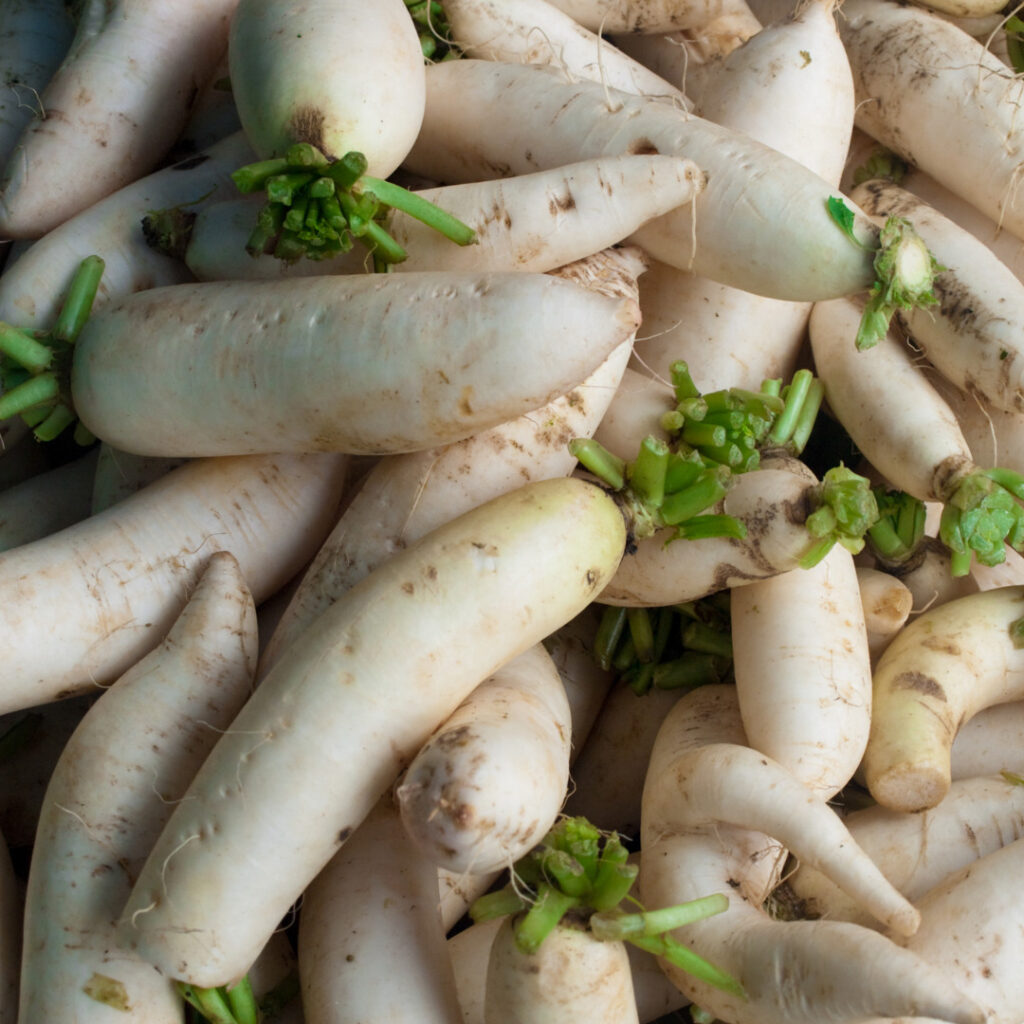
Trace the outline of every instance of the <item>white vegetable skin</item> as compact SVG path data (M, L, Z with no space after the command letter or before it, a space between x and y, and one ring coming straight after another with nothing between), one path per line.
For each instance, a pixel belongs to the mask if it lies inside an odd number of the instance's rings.
M713 18L724 5L713 0L623 0L550 0L553 5L592 31L610 34L621 33L636 33L658 35L702 25Z
M850 781L864 753L871 721L871 661L859 582L851 553L837 544L815 568L794 570L732 590L730 604L735 677L740 711L749 744L774 759L814 793L830 799Z
M248 697L256 665L256 614L237 561L225 551L212 555L186 607L160 645L119 678L90 709L63 750L48 787L33 851L27 890L19 1020L25 1023L46 1020L107 1021L118 1011L153 1023L177 1024L182 1018L182 1001L171 980L146 963L114 947L113 926L150 847L208 751ZM111 1002L104 1005L95 993L106 988Z
M303 894L297 942L305 1024L354 1024L376 1021L398 1024L458 1024L461 1018L454 975L437 902L437 871L410 843L389 794L380 801Z
M147 291L125 299L90 318L77 340L71 390L79 417L97 437L136 454L185 456L320 451L378 454L411 451L453 442L532 410L571 390L636 330L640 318L635 301L605 297L547 275L423 272L417 274L332 276L273 282L208 282ZM228 378L242 384L229 394L224 388ZM162 339L158 347L146 341L155 335Z
M514 175L600 155L634 152L654 152L687 156L707 174L709 183L694 203L647 224L634 238L653 257L736 287L779 298L806 300L856 292L869 287L873 279L869 253L849 243L829 216L824 202L835 191L821 178L797 162L741 134L677 110L658 100L608 92L597 82L566 83L553 71L540 67L464 59L436 64L427 70L427 104L422 132L406 163L407 169L449 182ZM866 240L876 231L860 215L856 227ZM783 220L773 220L779 209L787 211Z
M1024 979L1019 968L1024 951L1024 914L1019 900L1007 898L1007 880L1017 878L1024 865L1024 839L1019 839L987 854L936 886L918 901L922 914L922 932L905 943L908 948L933 964L986 1010L986 1022L993 1024L1015 1024L1019 1019L1024 996Z
M417 195L441 207L475 230L476 243L460 247L418 220L394 209L388 216L385 228L409 255L403 262L392 265L392 273L420 270L513 271L548 272L616 245L648 221L693 200L704 185L703 175L694 163L681 157L641 154L588 160L532 174L418 190ZM303 260L289 264L268 254L254 259L244 251L258 210L247 197L205 207L197 216L184 260L199 280L290 277L365 271L368 251L360 246L329 260Z
M632 345L632 336L620 344L591 374L565 394L541 408L445 447L389 457L374 466L310 564L266 646L261 662L261 675L310 620L384 560L462 512L534 480L570 475L577 463L567 444L575 436L590 436L601 421L619 385ZM636 300L636 279L647 265L635 246L604 251L560 270L557 274L606 295Z
M898 576L878 568L857 565L856 572L872 664L892 639L906 623L913 608L914 598L910 589Z
M9 238L38 238L97 201L154 169L181 131L195 97L213 73L227 43L228 24L237 0L216 0L198 5L192 0L118 0L114 3L89 2L79 21L68 55L39 97L44 117L34 119L24 130L5 167L0 185L0 233Z
M954 788L957 780L1006 771L1024 775L1024 757L1020 753L1024 748L1024 701L1012 701L983 709L962 725L954 739L951 751L951 772Z
M214 551L232 551L257 602L278 589L306 563L329 528L341 490L346 460L342 455L254 457L198 461L182 467L108 510L51 536L0 554L0 603L6 609L5 682L0 705L3 713L66 697L114 680L159 642L183 606L200 570Z
M960 389L976 394L987 404L1004 411L1024 412L1024 350L1019 339L1024 332L1024 283L976 237L912 194L880 178L855 187L852 196L867 212L881 219L896 215L910 221L944 271L935 276L934 291L938 305L898 312L899 317L934 367Z
M138 226L149 211L236 194L229 174L252 157L251 147L238 132L202 153L142 178L97 201L33 244L0 277L0 319L23 328L49 330L53 325L67 289L82 260L93 253L104 259L104 270L93 307L96 312L110 300L136 291L191 280L191 274L181 263L150 248Z
M1015 199L1020 174L1022 130L1019 121L1020 84L1014 72L980 42L941 16L917 6L894 5L876 0L845 2L838 22L854 74L858 100L856 125L969 202L1019 238L1024 232L1024 206Z
M171 976L203 986L221 985L240 976L303 889L331 858L434 730L480 680L579 613L615 568L626 541L620 509L600 488L572 478L532 483L457 518L388 561L318 617L276 663L210 755L152 851L122 915L119 940Z
M933 808L913 815L876 805L849 813L844 821L859 845L868 853L888 879L915 905L935 885L979 859L1024 835L1024 788L997 776L983 776L955 781L944 799ZM808 902L815 916L851 921L871 928L878 925L833 884L812 867L800 865L787 881L797 897Z
M872 728L862 767L867 786L878 803L896 810L919 811L936 806L950 787L950 747L959 725L985 707L1024 697L1024 650L1014 646L1009 627L1024 614L1024 585L983 591L950 601L919 616L894 639L875 667Z
M580 24L546 0L447 0L445 8L452 36L465 56L509 63L549 65L563 71L569 78L594 81L624 92L672 100L684 110L691 106L682 91L622 52L601 36Z
M629 960L624 943L598 941L583 927L564 921L548 934L535 953L525 955L516 948L512 918L506 918L492 941L487 971L484 1018L485 1024L637 1024L638 1019Z
M184 459L139 456L120 451L102 441L97 447L97 455L91 493L91 513L96 514L158 479L184 463Z
M554 663L540 643L503 666L474 689L414 757L394 792L405 831L423 856L449 871L482 874L511 866L541 841L555 822L567 792L572 724L566 692Z
M286 5L273 0L240 0L231 23L228 50L232 90L243 129L261 159L282 155L293 142L309 142L332 160L354 151L365 154L369 174L386 178L400 165L419 131L424 109L424 60L417 33L403 0L312 0L300 5Z

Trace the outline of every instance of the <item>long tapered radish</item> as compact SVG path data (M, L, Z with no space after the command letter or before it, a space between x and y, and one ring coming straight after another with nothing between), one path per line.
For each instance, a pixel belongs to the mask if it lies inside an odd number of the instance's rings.
M664 98L675 102L684 110L691 106L682 91L619 50L596 33L582 26L547 0L504 0L446 0L444 7L452 36L465 56L511 63L551 65L574 79L592 80L625 92Z
M1020 698L1024 657L1016 638L1024 612L1024 586L1014 586L979 592L944 604L914 619L888 647L875 668L872 726L862 768L865 781L877 802L897 810L919 811L936 805L950 788L950 747L959 726L984 707Z
M365 1021L390 1021L396 1024L458 1024L461 1018L455 986L454 970L447 949L437 899L437 873L432 863L421 855L405 833L390 794L379 801L350 838L310 884L303 895L297 942L305 1024L358 1024ZM403 984L393 984L398 973Z
M483 874L509 866L530 851L552 828L568 789L571 731L570 708L558 671L542 645L535 645L482 682L417 753L394 791L405 832L424 857L449 870Z
M203 565L217 549L234 553L257 602L277 590L304 565L331 524L343 484L346 457L321 454L301 456L259 456L193 461L104 512L53 535L0 554L0 602L6 610L5 672L0 708L9 712L65 697L113 680L159 642L182 607Z
M152 851L121 917L120 941L171 975L202 985L220 985L240 976L299 894L355 828L430 733L474 686L503 663L578 614L600 589L622 556L626 533L618 506L599 487L568 477L529 484L457 518L388 561L316 619L276 663L210 755ZM312 786L298 791L290 780L308 772Z
M249 696L256 662L256 612L236 558L223 551L211 557L186 606L163 642L120 677L90 709L65 747L48 785L32 856L27 893L19 1020L102 1020L101 1001L114 1010L172 1024L182 1018L182 1000L171 980L143 961L115 948L112 928L151 845L209 749Z
M699 167L684 158L655 155L634 154L610 158L597 158L532 174L417 190L416 196L436 204L472 228L477 241L471 246L458 246L410 215L394 209L384 221L388 232L409 255L392 269L400 273L415 270L514 270L544 272L584 258L622 241L646 222L692 200L704 185ZM191 227L183 259L199 280L288 277L340 272L361 272L366 269L366 252L358 249L332 259L287 263L268 255L253 258L244 251L256 214L248 197L203 207Z
M127 298L92 317L76 343L71 392L79 418L98 437L134 453L178 456L329 450L363 454L410 451L456 441L536 408L572 389L636 328L639 321L635 302L608 298L547 275L421 272L416 274L333 276L274 282L212 282L155 289ZM224 393L225 375L245 383L232 397ZM151 346L144 339L152 331L161 336L161 346Z
M984 243L905 189L879 178L859 184L851 195L866 212L881 218L897 216L909 219L944 269L935 279L934 290L939 303L933 308L898 313L908 332L936 368L957 387L976 394L987 404L1004 411L1024 412L1024 358L1019 339L1024 330L1024 284Z
M653 100L616 93L610 98L599 83L566 83L545 68L466 59L428 67L425 125L405 164L410 169L448 182L524 173L602 154L637 152L673 153L691 158L708 176L709 183L693 206L652 221L635 238L655 258L740 288L781 298L806 299L857 292L871 286L874 276L871 254L844 237L826 211L826 200L835 193L818 175L751 139ZM787 217L765 230L767 211L785 209ZM867 242L875 231L857 220ZM500 135L492 130L500 122L504 129Z
M1024 206L1015 198L1020 179L1021 131L1018 116L1020 85L1012 71L978 41L940 15L921 8L871 0L843 3L843 15L838 22L854 74L858 97L857 126L973 204L1017 237L1024 233Z
M38 238L83 209L152 170L164 156L184 124L194 98L213 73L227 43L228 24L237 0L218 0L198 5L191 0L121 0L111 3L86 0L79 15L75 37L64 61L40 96L43 114L26 126L0 180L0 232L4 237Z
M309 565L266 645L261 661L261 675L308 622L394 552L401 549L457 515L532 480L569 475L576 463L567 445L571 438L591 435L603 417L620 381L633 342L631 337L611 352L607 359L573 389L543 407L448 446L390 457L374 466ZM647 265L635 246L601 252L557 272L603 294L636 300L636 279Z
M749 744L782 764L809 789L831 798L849 782L862 758L871 722L871 664L860 590L852 554L837 546L812 570L799 569L733 589L730 605L735 675L740 711Z

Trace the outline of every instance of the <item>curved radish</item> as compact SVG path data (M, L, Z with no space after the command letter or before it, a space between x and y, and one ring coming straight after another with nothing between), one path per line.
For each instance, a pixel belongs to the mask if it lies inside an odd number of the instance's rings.
M592 294L577 285L545 275L422 272L415 274L339 276L265 282L211 282L148 290L93 315L76 341L71 394L80 420L99 438L136 454L184 456L270 452L340 451L361 454L410 451L452 442L532 410L571 390L638 326L636 303ZM224 392L225 376L242 384L232 397ZM162 338L159 347L146 343L153 332Z
M159 642L182 607L202 567L213 552L226 549L236 556L257 602L277 590L310 558L333 518L345 473L345 457L332 455L266 456L196 461L178 469L128 499L57 534L0 554L0 603L5 609L5 683L0 702L1 711L17 710L75 694L116 678Z
M142 1015L149 1021L176 1024L182 1017L182 1000L170 979L113 946L113 926L151 845L203 759L249 695L256 663L256 613L236 559L225 551L212 555L185 608L161 644L133 666L91 707L65 747L48 785L32 857L26 899L26 926L22 965L20 1021L102 1019L95 1001L106 1001L111 1009Z
M316 619L282 655L214 749L151 852L122 915L118 940L167 973L207 988L240 978L293 902L373 806L429 735L475 685L504 663L581 612L621 559L626 533L618 506L600 488L572 478L532 483L460 516L386 562ZM296 790L296 778L306 778L313 784Z

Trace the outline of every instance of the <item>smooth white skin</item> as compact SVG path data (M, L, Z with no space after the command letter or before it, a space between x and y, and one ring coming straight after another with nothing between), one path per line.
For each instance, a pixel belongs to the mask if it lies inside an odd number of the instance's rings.
M1024 237L1024 202L1015 198L1020 176L1022 130L1018 116L1022 85L1013 72L981 43L940 15L917 6L904 7L873 0L854 0L843 4L839 27L853 69L858 101L856 125L963 198L1018 237Z
M634 458L642 441L649 436L668 441L668 435L661 425L662 416L675 407L674 394L668 381L652 376L647 368L633 369L627 366L620 383L609 403L606 413L594 433L594 438L611 452L628 461ZM645 359L637 353L643 350L635 342L632 363ZM647 329L647 318L642 312L641 334Z
M682 91L622 52L601 36L580 24L546 0L448 0L445 6L452 37L467 57L514 63L547 65L557 69L573 80L590 80L627 93L650 96L671 101L686 111L692 107Z
M716 695L702 695L702 702L682 697L666 715L654 743L642 800L642 850L648 839L686 834L713 834L720 824L751 829L774 837L804 863L814 864L878 920L902 934L912 934L919 920L913 906L887 881L865 852L858 847L840 818L827 802L831 794L813 791L772 757L750 746L729 740L695 743L695 708ZM739 694L722 700L719 713L740 716Z
M873 277L869 254L845 239L828 216L825 201L834 191L819 176L759 142L650 98L608 93L598 82L567 83L554 71L541 67L466 59L435 64L427 70L427 106L422 131L405 164L410 171L448 182L508 176L606 154L653 151L685 155L708 174L709 183L694 203L648 223L634 238L654 258L734 286L779 298L803 300L856 292L869 287ZM875 229L859 218L858 225L866 240Z
M418 190L418 194L463 221L476 232L476 244L462 247L400 211L391 212L386 229L408 253L408 259L393 265L392 273L420 270L475 270L547 272L599 252L622 241L649 220L693 200L703 186L703 175L692 161L677 157L643 154L594 159L531 174ZM327 260L302 260L289 264L268 254L254 259L243 250L257 215L252 201L244 198L206 206L196 219L185 259L198 280L292 277L334 273L357 273L366 271L367 250L358 246L346 254Z
M635 551L626 555L611 582L598 597L602 604L654 607L694 600L730 587L735 587L797 568L800 558L810 550L814 541L804 525L811 508L809 498L815 483L809 471L794 460L794 468L764 468L735 476L730 490L717 510L734 516L746 524L748 532L746 539L720 538L664 543L671 534L665 530L639 542Z
M486 874L512 865L538 844L554 824L567 794L572 726L568 701L558 670L540 643L503 666L476 687L416 754L394 791L404 830L422 856L448 871Z
M913 340L921 347L931 364L957 387L977 394L982 402L997 409L1024 413L1024 348L1019 340L1024 330L1024 284L984 243L920 199L890 182L876 178L853 189L852 198L880 222L890 215L908 219L941 265L947 269L936 276L934 289L938 305L898 313Z
M8 712L66 697L114 680L160 641L185 602L202 566L215 550L229 550L236 556L257 603L277 590L307 562L331 524L344 478L346 458L332 455L264 456L198 461L183 466L104 512L46 538L0 554L0 604L5 610L5 681L0 710Z
M0 95L0 166L6 163L22 131L38 108L39 96L66 53L74 32L73 23L63 0L4 0L0 7L0 79L3 85Z
M875 667L872 729L862 767L866 784L878 803L896 810L919 811L936 806L950 787L950 746L959 726L984 707L1024 698L1024 650L1014 648L1008 627L1024 613L1024 585L978 592L942 605L919 616L894 639Z
M0 552L41 538L80 521L90 514L91 495L96 463L96 452L91 452L68 463L32 477L21 483L0 491Z
M973 571L964 576L956 577L952 576L950 551L936 536L929 535L924 537L911 566L907 571L900 570L900 579L909 590L912 596L911 620L929 609L946 602L976 592L981 589ZM1014 552L1007 548L1008 555Z
M906 947L942 970L964 993L986 1009L986 1020L994 1024L1014 1024L1019 1020L1024 994L1024 977L1019 967L1024 952L1024 917L1019 900L1007 898L1007 879L1017 879L1024 865L1024 839L1018 839L980 858L940 883L918 901L922 916L921 931L910 940L903 940Z
M110 300L145 289L191 280L191 273L177 260L159 253L147 244L138 224L148 212L204 200L211 202L238 193L229 176L238 166L252 159L252 151L242 135L238 132L190 160L152 173L96 202L33 244L0 277L0 319L26 329L49 329L56 318L67 289L82 260L92 254L100 255L105 265L93 309L97 311Z
M256 664L256 613L237 560L226 552L215 553L208 561L187 604L162 643L121 676L89 710L63 750L48 787L34 844L27 889L19 1019L24 1024L42 1020L113 1021L128 1010L154 1023L177 1024L182 1018L182 1001L171 980L140 959L115 947L113 934L118 915L151 846L206 754L249 696ZM98 975L115 982L118 1005L102 1006L83 989Z
M626 536L619 508L597 487L570 478L532 483L461 516L388 561L318 617L276 663L209 756L152 851L122 914L119 940L170 975L207 987L239 978L296 899L368 813L435 728L484 677L582 611L620 560Z
M494 937L490 948L485 989L484 1024L639 1024L630 965L624 943L598 941L585 929L562 922L546 937L535 954L523 954L516 947L511 918L506 918Z
M625 0L550 0L551 5L569 15L576 21L595 32L610 34L621 33L637 33L645 35L660 35L683 29L699 27L716 17L727 4L710 0Z
M298 938L298 964L305 1024L358 1024L371 1021L388 1021L394 1024L459 1024L461 1017L453 969L438 908L436 869L410 842L389 795L380 800L352 836L303 892Z
M923 500L944 500L959 477L973 468L971 452L954 415L894 328L872 348L858 352L854 342L863 307L854 299L842 298L814 304L808 326L816 374L824 386L827 404L868 461L895 487Z
M7 162L0 185L0 235L7 238L38 238L80 211L152 170L166 153L184 125L195 96L208 82L227 44L228 25L237 0L121 0L109 5L92 5L102 22L99 26L82 17L68 56L41 93L40 105L47 115L27 125Z
M955 872L1024 835L1024 788L997 776L982 776L955 781L944 799L933 808L918 814L907 814L876 805L849 813L844 821L859 845L869 854L889 881L920 908L920 898ZM801 863L787 880L796 897L809 902L816 916L849 921L877 929L878 925L816 869Z
M872 930L836 921L772 921L761 905L777 881L785 853L778 843L752 828L719 822L710 829L678 829L673 825L686 823L686 807L674 766L727 747L743 749L737 702L730 686L708 686L688 693L668 715L655 743L644 791L640 894L646 906L667 906L720 891L730 899L727 911L677 930L676 937L739 981L748 996L744 1001L696 980L663 961L662 968L691 1000L716 1017L740 1024L785 1024L853 1020L873 1015L931 1015L947 1021L981 1021L980 1011L918 957L903 960L900 947ZM716 792L736 785L744 802L769 805L768 793L751 780L739 781L735 775L710 783ZM793 816L800 802L776 800L773 792L770 805L748 817L751 822L772 812L784 820ZM685 792L700 801L700 783L694 777ZM821 809L845 832L834 812L817 797ZM847 837L841 849L846 856L854 845Z
M914 606L914 595L906 583L892 573L871 567L857 565L856 574L872 664L907 621Z
M620 382L632 344L631 336L611 352L607 359L573 389L539 409L448 446L389 457L374 466L310 564L266 646L261 662L261 675L314 617L384 560L457 515L532 480L569 475L577 463L567 447L570 438L590 436L601 421ZM558 273L604 295L635 299L637 278L646 265L635 246L600 252Z
M851 553L837 544L815 568L794 570L732 590L730 604L735 676L739 706L749 744L777 761L810 790L827 799L838 793L851 780L865 750L871 719L871 660L857 571Z
M244 131L261 159L282 155L294 142L310 142L333 160L353 150L366 155L369 175L386 178L400 165L419 131L424 107L424 61L418 35L402 0L307 0L300 4L282 4L274 0L240 0L231 23L228 54L233 96Z
M101 441L98 447L90 501L92 515L102 511L181 465L187 460L182 459L139 456L120 451Z
M983 709L962 725L953 741L951 752L951 773L954 789L958 780L981 775L994 774L1005 770L1024 775L1024 759L1017 753L1024 748L1024 701L1012 701Z
M153 289L126 298L89 318L76 343L71 392L80 418L98 438L137 454L183 456L322 451L379 454L414 451L451 443L538 408L573 389L636 329L640 319L636 301L603 296L547 274L424 272L414 274L329 276L270 282L208 282Z

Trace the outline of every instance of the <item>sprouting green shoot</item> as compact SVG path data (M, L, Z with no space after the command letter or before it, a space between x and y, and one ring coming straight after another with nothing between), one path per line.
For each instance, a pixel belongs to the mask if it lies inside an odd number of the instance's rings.
M876 499L868 480L840 464L828 470L815 490L816 509L807 518L805 525L814 540L813 547L798 561L801 568L811 568L822 560L836 542L855 554L864 548L864 538L869 528L878 521L878 508Z
M1003 26L1008 57L1014 70L1018 75L1024 73L1024 21L1017 15L1012 15L1005 19Z
M104 261L99 256L89 256L80 263L54 324L50 331L29 333L0 321L0 421L20 414L30 426L39 441L53 440L76 422L70 391L70 378L74 344L91 311L104 268ZM79 423L75 431L76 442L90 444L94 439Z
M875 282L870 290L856 337L857 349L862 350L874 346L884 336L896 311L927 307L937 303L934 291L934 278L946 268L938 263L909 220L891 215L880 230L874 258ZM825 203L834 222L854 244L863 249L864 243L856 237L854 213L841 198L832 196Z
M877 559L884 565L891 568L906 564L917 554L924 535L926 511L924 502L904 492L879 486L873 489L878 509L878 520L868 529L865 539Z
M405 0L406 6L417 28L424 58L432 63L459 58L461 54L452 41L450 28L442 3L437 0Z
M231 987L202 988L183 982L176 982L178 990L185 1002L197 1012L201 1020L214 1024L258 1024L262 1016L247 976Z
M407 253L390 235L383 224L390 210L397 209L429 226L460 246L476 242L474 230L421 196L398 185L366 174L367 162L362 153L350 152L333 161L308 143L296 143L282 157L252 163L236 170L231 177L242 194L265 192L267 199L258 216L245 248L254 258L268 253L289 263L304 257L316 260L328 259L351 250L357 242L365 246L373 258L375 269L383 270L406 259Z
M957 481L951 493L945 497L939 530L939 538L951 552L951 571L954 576L967 575L973 559L989 567L1005 562L1005 544L1019 551L1024 550L1024 510L1020 503L1024 498L1024 476L1011 470L994 468L969 472Z
M730 902L725 894L714 894L672 907L650 911L642 909L627 911L620 906L626 898L639 907L629 894L639 869L628 862L628 853L618 833L604 835L584 817L568 817L558 820L541 843L512 867L515 882L477 899L470 908L471 918L478 922L509 914L517 914L514 927L517 948L526 955L535 954L544 940L567 914L588 923L590 933L597 941L624 941L666 958L699 979L743 997L743 991L737 981L684 946L666 933L727 910Z

